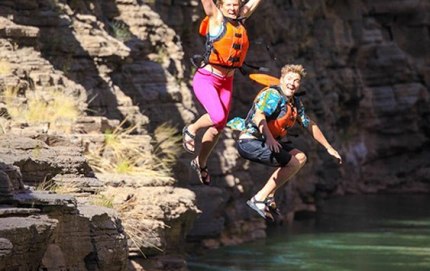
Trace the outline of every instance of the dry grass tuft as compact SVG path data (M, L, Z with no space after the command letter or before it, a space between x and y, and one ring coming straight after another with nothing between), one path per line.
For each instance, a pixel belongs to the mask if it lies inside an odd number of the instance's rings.
M9 129L8 126L9 128L9 122L10 124L9 120L8 120L1 115L0 116L0 135L2 135L7 133Z
M87 152L86 156L91 166L96 172L107 173L117 173L133 175L138 175L143 177L170 178L172 173L171 168L182 150L180 145L181 137L178 133L177 129L167 124L160 125L154 132L152 142L153 150L145 150L142 146L142 138L134 135L137 126L132 126L126 127L127 118L121 124L112 131L105 134L103 142L99 147L91 149ZM148 217L146 213L138 210L137 205L142 203L138 203L136 197L132 196L121 204L114 204L114 197L110 198L106 198L106 196L99 196L102 198L97 199L95 204L102 205L108 207L112 206L118 213L128 239L139 251L145 257L142 248L151 248L163 252L159 244L150 242L158 238L152 234L154 230L141 221ZM167 227L163 222L159 221L158 227Z
M28 123L29 125L48 124L50 130L65 132L70 132L78 117L82 114L75 97L68 95L60 89L51 87L42 91L38 90L26 93L26 97L19 93L17 88L11 87L7 87L1 95L6 106L8 115L10 116L12 122L24 123Z
M154 133L155 143L156 141L154 153L158 156L163 164L170 167L176 163L178 157L182 150L182 147L180 143L182 139L180 135L178 135L178 130L174 127L166 123L164 123L156 128Z
M136 208L139 203L136 197L133 195L125 201L118 205L113 204L113 208L117 211L119 215L122 219L122 225L127 236L130 241L140 252L144 257L146 257L141 248L145 247L149 247L162 252L164 251L157 245L147 240L156 237L151 233L153 229L144 227L144 223L141 221L146 219L146 215L140 212L136 212ZM161 228L166 226L163 221L159 221Z
M53 191L57 185L56 185L54 180L50 179L50 180L45 179L35 187L35 190L40 191Z
M79 187L75 184L71 183L65 183L60 185L56 183L54 179L49 179L49 180L45 178L42 182L35 187L35 190L40 191L48 191L53 192L57 194L71 194L76 192L79 191Z
M145 150L142 146L141 138L132 135L138 126L124 127L127 120L126 118L114 131L105 133L103 144L100 146L87 152L86 156L91 166L95 171L103 173L117 173L162 178L171 176L171 167L176 161L181 149L179 143L180 137L176 135L178 131L166 124L157 128L154 134L153 151Z
M143 247L150 247L155 249L161 252L163 252L163 250L158 246L148 241L148 236L147 236L151 231L151 229L142 229L138 227L136 227L136 225L140 225L140 219L133 218L131 219L123 220L122 223L123 227L128 239L129 239L145 258L146 256L141 249Z
M114 204L113 203L114 197L112 196L108 196L101 194L97 194L93 196L92 196L90 201L93 205L106 207L109 208L114 208Z
M11 73L11 69L10 64L7 60L1 59L0 60L0 76L4 76L9 74Z

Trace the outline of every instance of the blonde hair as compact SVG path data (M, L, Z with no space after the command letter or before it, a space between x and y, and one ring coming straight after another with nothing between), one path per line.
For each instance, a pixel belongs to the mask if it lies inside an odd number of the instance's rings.
M285 76L287 73L291 72L299 74L301 77L302 78L306 76L306 72L303 66L299 64L298 65L286 64L281 70L281 77Z
M216 5L218 8L222 6L224 2L224 0L216 0ZM238 4L242 4L243 1L241 0L236 0L240 3Z

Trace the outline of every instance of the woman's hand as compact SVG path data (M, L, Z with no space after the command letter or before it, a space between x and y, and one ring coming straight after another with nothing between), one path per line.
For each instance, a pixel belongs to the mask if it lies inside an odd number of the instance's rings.
M258 6L260 4L261 0L249 0L241 9L239 16L239 17L243 17L248 18L255 10Z

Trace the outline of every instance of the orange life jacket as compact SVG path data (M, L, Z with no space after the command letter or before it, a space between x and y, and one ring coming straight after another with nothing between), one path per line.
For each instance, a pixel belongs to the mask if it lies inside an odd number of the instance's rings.
M213 64L231 68L240 68L244 62L249 46L248 36L245 28L241 22L237 21L236 23L232 22L226 18L224 18L224 31L220 36L214 40L210 40L209 35L209 18L207 15L200 24L199 33L202 35L207 37L205 57L205 63Z
M270 131L275 139L281 138L287 135L288 132L287 129L293 127L296 121L298 113L297 112L297 108L291 102L287 101L286 106L282 108L278 108L272 115L266 118L267 123ZM276 89L281 94L281 91L278 86L267 87L262 89L257 95L257 96L264 91L270 88ZM290 99L294 102L294 96ZM257 101L254 101L254 105L255 103Z
M293 127L297 118L297 109L294 107L289 103L287 103L286 106L285 112L286 113L282 114L282 110L277 119L271 120L270 119L267 123L270 131L274 137L275 138L281 138L287 135L288 132L287 129Z

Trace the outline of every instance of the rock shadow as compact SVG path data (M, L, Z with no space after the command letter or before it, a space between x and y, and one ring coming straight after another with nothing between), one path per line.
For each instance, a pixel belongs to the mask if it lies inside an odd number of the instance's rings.
M118 103L116 98L108 81L100 76L99 67L106 62L112 61L109 57L114 58L117 56L109 56L104 58L91 56L87 49L83 47L74 32L73 23L70 19L84 21L86 18L79 18L80 14L75 13L70 17L62 8L58 2L52 1L41 2L35 3L29 11L23 12L21 4L17 1L10 5L14 23L24 25L33 26L39 28L36 50L40 51L41 55L52 64L55 69L62 71L67 78L81 85L86 89L87 95L87 101L89 109L87 113L91 115L105 116L114 119L122 119L123 115L118 109Z

